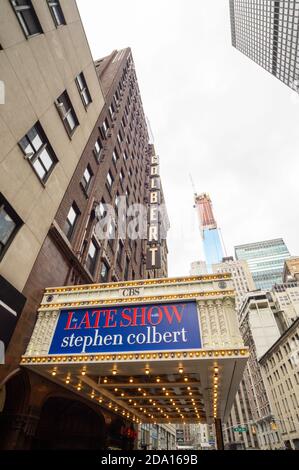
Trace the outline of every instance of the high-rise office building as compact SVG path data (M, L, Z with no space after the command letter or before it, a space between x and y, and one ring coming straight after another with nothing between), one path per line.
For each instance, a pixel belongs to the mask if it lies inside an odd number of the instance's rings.
M209 194L203 193L199 195L195 195L195 205L197 209L199 218L204 250L206 264L209 272L211 272L211 265L215 263L221 262L224 255L220 235L219 229L215 220L213 212L212 204Z
M283 278L284 264L285 260L289 258L290 254L282 238L275 239L235 246L235 255L237 260L246 260L253 278L256 288L270 291L273 285L281 283Z
M14 265L10 267L10 272L14 272L23 296L27 299L6 351L5 365L0 369L0 448L58 448L72 446L73 429L80 429L80 440L82 447L97 448L104 445L123 449L132 447L134 433L127 433L129 426L125 419L121 420L110 410L103 410L98 404L90 408L71 391L61 393L61 387L19 368L20 358L25 351L36 321L36 311L46 287L98 283L116 283L127 280L167 276L167 251L166 240L160 241L161 263L157 269L147 270L147 228L144 238L129 235L129 225L138 207L143 207L147 215L152 192L152 173L156 174L154 186L159 188L159 201L163 203L163 194L157 168L154 149L149 143L147 127L131 51L129 48L113 52L108 56L93 63L81 25L72 22L72 31L77 27L75 51L66 51L65 62L57 64L57 70L70 74L73 69L75 74L67 83L69 99L63 98L53 106L53 111L42 120L43 130L40 135L43 140L47 132L46 148L55 149L55 169L40 183L39 167L33 168L38 158L44 159L46 170L49 162L42 149L33 162L22 159L22 149L16 144L3 169L10 174L3 176L5 196L10 202L9 217L13 218L15 211L25 222L11 232L0 266L4 273L9 272L9 260L15 259ZM17 120L16 127L21 137L26 133L26 152L31 152L30 140L34 146L39 142L36 132L31 131L31 112L19 112L20 93L14 116L9 108L7 112L12 123ZM55 64L45 57L36 70L41 70L52 84L42 88L49 90L60 83L64 86L64 79L53 81L53 75L56 70ZM28 263L28 273L23 274L23 257L31 258L30 235L35 230L39 244L35 259ZM83 52L86 70L77 62L68 66L66 61ZM74 2L61 2L72 19L77 12ZM0 213L0 234L9 229L9 219ZM52 417L57 410L65 417L58 430ZM14 171L20 186L8 183ZM29 212L30 197L35 199L36 209ZM55 28L49 35L71 34ZM110 426L105 427L104 415L109 417ZM59 42L55 41L54 54L61 55L57 49ZM15 424L22 415L22 421L16 432ZM41 190L35 193L35 177ZM48 195L49 203L43 199L43 190ZM39 224L44 226L43 231L37 231ZM83 45L78 47L81 33ZM74 121L76 126L71 132L70 127ZM29 132L23 132L20 128L29 128ZM36 390L43 390L42 398ZM12 24L16 19L12 11L12 20ZM61 398L47 399L51 395ZM60 178L64 186L59 188ZM21 171L24 175L22 188ZM38 49L39 58L44 58ZM20 253L19 243L24 249ZM12 145L12 139L5 147ZM25 122L20 126L21 117ZM69 107L64 115L65 106Z
M298 46L299 0L282 0L278 1L274 0L230 0L231 35L232 39L232 45L237 49L291 88L298 90L299 67L298 54Z

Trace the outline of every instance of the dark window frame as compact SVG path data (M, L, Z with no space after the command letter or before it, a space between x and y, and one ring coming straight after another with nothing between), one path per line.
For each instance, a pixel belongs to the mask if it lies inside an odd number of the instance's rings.
M88 86L83 72L80 72L76 77L76 79L75 79L78 90L79 93L84 107L86 112L88 107L92 102L91 94L90 94ZM88 99L88 103L87 104L84 97L84 93L86 93ZM83 85L83 86L81 89L80 80L82 81Z
M66 25L66 22L64 14L60 4L60 1L58 0L47 0L47 3L54 23L56 27ZM57 19L57 15L56 17L55 12L54 8L59 11L58 17L60 14L61 21L58 22Z
M64 228L63 230L65 234L69 241L71 240L75 231L75 228L80 217L81 213L75 201L74 200L70 207L65 221ZM70 212L71 209L73 209L76 215L75 218L74 223L71 225L70 223L67 231L66 228L68 221L68 216Z
M113 174L110 169L109 169L107 173L106 180L106 185L109 191L109 193L112 189L114 182L114 178ZM111 180L111 185L108 181L108 175L110 175L112 182Z
M100 276L100 282L102 283L106 283L108 280L110 270L110 266L108 264L105 260L103 260L101 265ZM105 266L106 270L105 278L102 277L103 266Z
M101 161L104 150L104 148L102 142L100 138L97 138L95 142L95 144L93 149L93 153L95 157L97 163L100 163ZM96 143L98 143L100 150L101 151L97 152L96 147Z
M124 242L121 240L119 240L117 256L117 264L118 264L120 268L122 268L122 264L124 251Z
M87 252L86 260L85 265L87 269L92 276L95 274L98 260L100 252L100 248L98 244L95 239L96 238L91 238ZM92 258L90 257L89 252L91 245L93 245L95 249L95 254L94 258Z
M124 273L124 280L127 281L129 277L130 261L129 257L127 256L125 257L126 261Z
M44 185L47 181L55 167L58 162L58 159L43 129L39 121L37 121L27 132L23 138L18 142L18 144L24 155L24 158L28 161L38 178L40 182ZM30 134L34 129L42 143L41 148L40 146L37 150L34 146L33 139L31 139ZM42 159L42 155L45 149L49 157L52 163L48 170L45 165L45 161ZM34 165L37 161L45 172L45 174L42 178ZM34 153L26 154L24 142L27 141L27 146L31 147Z
M106 140L108 138L108 134L110 129L109 121L108 121L107 117L103 120L102 124L99 129L101 134L102 138ZM105 123L106 129L105 131L104 125Z
M57 99L55 103L59 114L68 135L70 139L74 134L79 125L79 122L74 108L68 94L67 90L64 90L61 94ZM74 128L72 129L69 123L68 118L70 116L72 116L72 118L75 124ZM67 107L68 105L68 109L64 109L66 104Z
M112 153L112 159L115 166L116 167L120 157L119 158L119 154L115 146Z
M20 5L16 4L17 0L10 0L11 7L12 7L23 32L26 38L27 39L44 33L43 32L40 22L33 6L31 0L26 0L28 5ZM22 12L30 12L32 21L36 27L37 31L38 32L30 33L28 26L28 21L26 21Z
M88 195L94 175L91 167L88 163L83 173L82 178L80 182L80 184L85 194ZM86 177L85 179L85 174L86 170L87 170L90 176L89 180L87 181Z
M0 241L0 263L1 261L5 255L9 247L13 241L17 233L23 224L22 220L1 192L0 193L0 215L2 210L3 209L8 216L13 222L15 226L9 235L7 240L5 244ZM1 234L1 230L0 228L0 232Z

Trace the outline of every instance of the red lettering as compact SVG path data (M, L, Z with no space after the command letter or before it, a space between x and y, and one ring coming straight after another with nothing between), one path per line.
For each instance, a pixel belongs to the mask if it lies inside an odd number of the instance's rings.
M101 313L105 312L104 311L98 310L94 310L93 312L92 310L92 315L96 314L95 315L94 328L99 328L99 324Z
M163 313L160 307L154 306L152 307L150 307L147 313L147 317L148 323L152 325L156 325L160 324L163 318ZM152 321L156 318L154 317L157 316L157 318L156 322ZM155 309L157 309L157 311L153 313L154 308Z
M73 310L72 312L68 312L68 316L67 323L64 329L66 330L75 329L77 328L76 322L75 324L72 328L71 323L73 318L73 314L75 313Z
M186 306L187 305L183 304L182 305L181 313L180 314L176 305L169 305L171 306L163 305L162 307L164 311L169 324L172 324L174 316L175 316L179 324L181 322L182 318L183 312ZM169 312L168 308L172 308L172 313Z
M137 307L133 308L133 321L132 326L137 326L137 321L139 316L138 313L139 308L138 307L136 308ZM144 326L146 325L145 318L146 309L145 307L141 307L141 321L140 326Z
M116 322L113 313L116 314L117 310L116 309L112 309L110 310L106 310L105 327L116 327ZM110 320L113 322L114 320L114 323L113 324L109 324Z
M87 328L91 328L90 323L89 317L89 313L87 310L81 321L78 327L78 329L84 328L89 329Z
M121 327L126 327L131 326L132 320L132 319L130 315L131 314L127 314L124 312L129 311L127 312L131 313L131 308L124 308L121 313L121 317L126 320L128 320L129 323L126 324L121 321L120 324Z

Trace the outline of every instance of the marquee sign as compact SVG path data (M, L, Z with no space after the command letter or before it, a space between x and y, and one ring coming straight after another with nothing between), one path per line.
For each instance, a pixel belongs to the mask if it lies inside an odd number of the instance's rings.
M184 302L121 306L109 306L79 309L78 310L70 309L61 310L50 346L49 354L74 354L120 352L129 352L185 350L201 349L201 343L198 312L196 302Z
M159 206L161 202L160 180L159 171L159 157L155 155L151 155L150 174L150 190L149 213L148 240L146 265L148 270L161 268L161 239L160 226L161 224L159 212Z

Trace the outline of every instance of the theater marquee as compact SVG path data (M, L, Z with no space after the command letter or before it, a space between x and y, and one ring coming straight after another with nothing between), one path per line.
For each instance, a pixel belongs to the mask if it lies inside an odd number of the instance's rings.
M139 280L107 284L68 286L46 289L39 311L35 327L26 352L22 358L21 365L87 400L91 400L95 403L134 423L212 423L216 420L226 421L242 376L248 355L240 334L234 303L234 291L230 273L189 277Z

